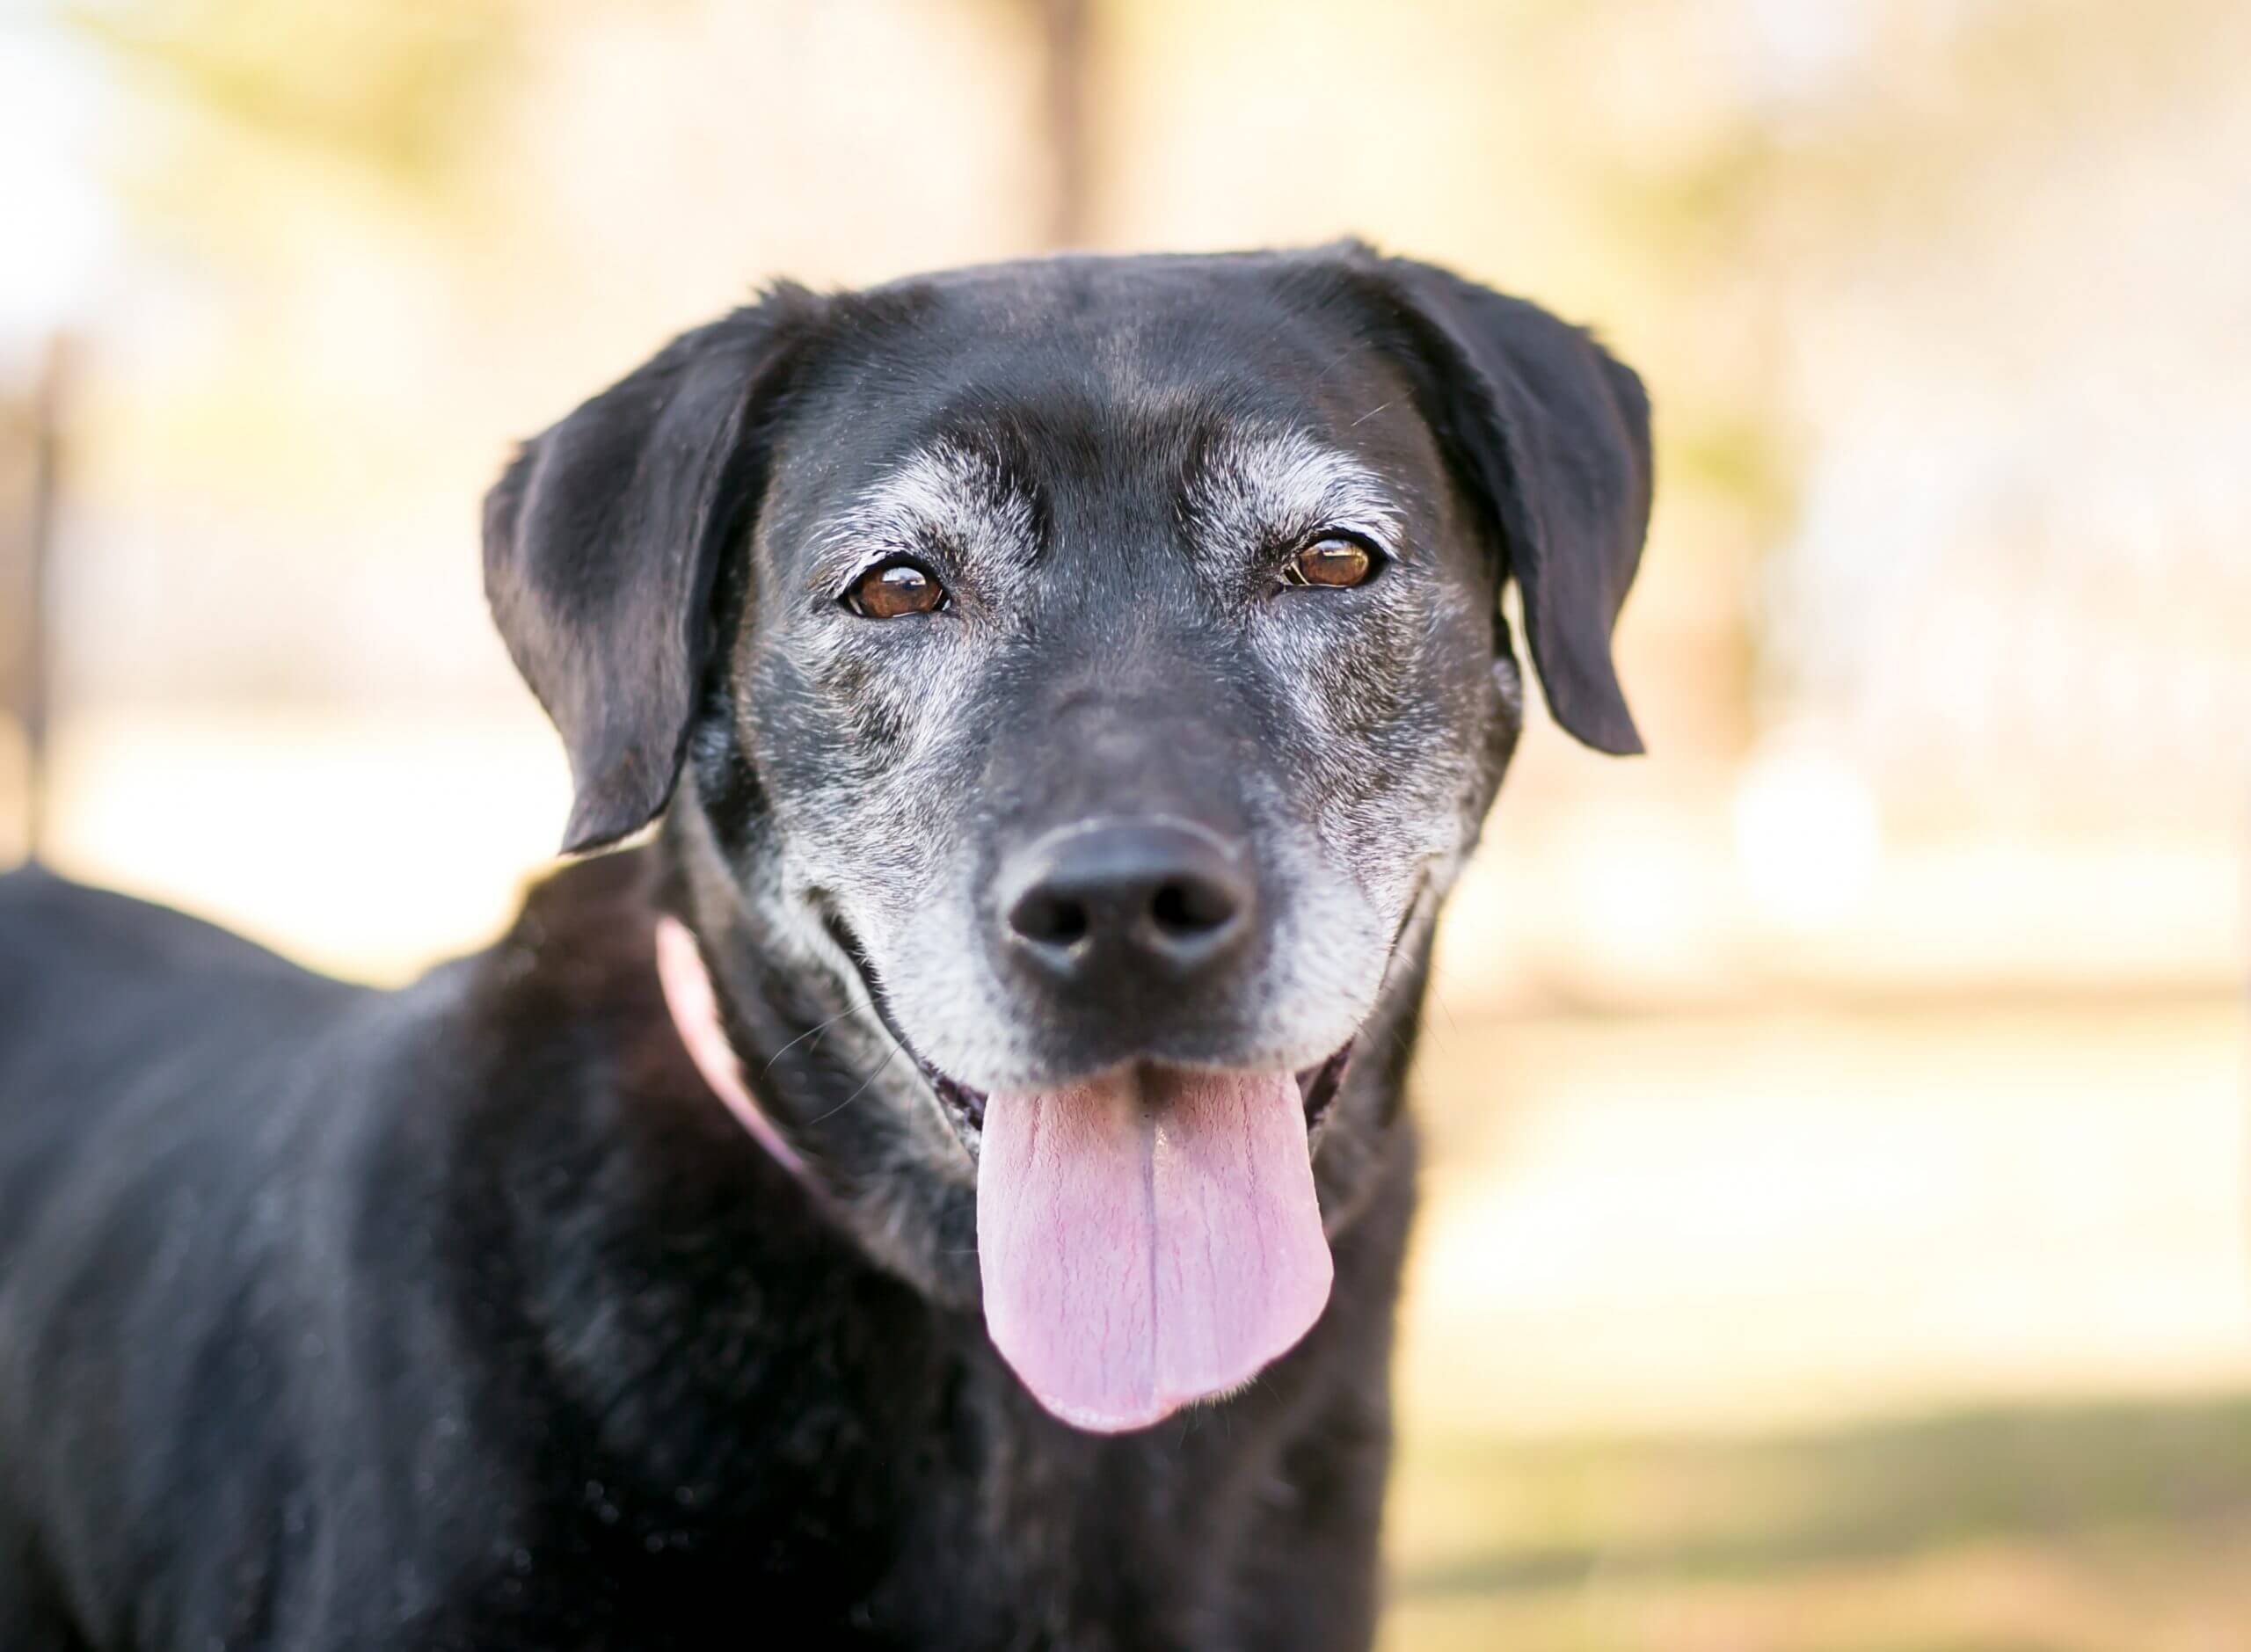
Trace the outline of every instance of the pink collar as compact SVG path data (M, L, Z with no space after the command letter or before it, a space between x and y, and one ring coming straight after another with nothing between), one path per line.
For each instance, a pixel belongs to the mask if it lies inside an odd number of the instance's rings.
M738 1058L721 1025L714 989L694 935L679 920L666 914L658 918L655 935L657 965L663 994L678 1034L705 1082L754 1139L783 1167L810 1185L812 1182L804 1160L782 1136L747 1088Z

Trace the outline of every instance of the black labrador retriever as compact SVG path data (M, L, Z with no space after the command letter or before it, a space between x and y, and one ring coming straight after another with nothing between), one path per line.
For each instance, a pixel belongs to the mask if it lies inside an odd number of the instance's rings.
M0 883L0 1644L13 1652L286 1648L1359 1648L1373 1634L1391 1327L1415 1156L1401 1098L1439 905L1472 846L1520 731L1521 678L1498 599L1516 581L1530 655L1558 723L1601 751L1639 749L1609 650L1650 504L1649 413L1640 382L1578 330L1443 271L1345 245L1300 254L1053 259L947 273L834 297L790 287L682 338L522 449L486 503L485 576L499 630L566 746L576 787L565 849L600 849L664 817L648 847L570 866L534 889L505 940L394 993L319 979L189 918L24 870Z

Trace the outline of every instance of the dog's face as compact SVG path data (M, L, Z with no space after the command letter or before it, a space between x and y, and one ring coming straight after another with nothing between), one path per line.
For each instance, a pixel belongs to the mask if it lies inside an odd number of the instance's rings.
M1496 566L1475 523L1465 522L1408 378L1331 324L1291 315L1258 280L1200 268L1096 269L940 286L911 309L863 319L799 370L749 542L747 600L726 661L737 737L769 794L789 894L830 930L966 1133L974 1134L985 1092L1053 1088L1132 1061L1319 1073L1366 1017L1417 887L1452 866L1482 814L1496 746L1515 730L1515 667L1495 650Z
M1560 722L1603 749L1638 748L1609 660L1609 630L1638 557L1648 504L1647 411L1632 375L1547 315L1435 271L1346 248L1308 255L1059 261L967 272L830 300L789 290L681 341L528 448L488 506L488 577L503 634L566 739L579 790L569 847L608 842L659 811L691 750L698 802L768 931L856 981L913 1079L876 1086L885 1106L935 1110L973 1155L985 1141L992 1097L1083 1098L1124 1073L1286 1075L1313 1126L1405 947L1473 841L1519 730L1522 681L1497 603L1505 579L1521 583L1533 656Z

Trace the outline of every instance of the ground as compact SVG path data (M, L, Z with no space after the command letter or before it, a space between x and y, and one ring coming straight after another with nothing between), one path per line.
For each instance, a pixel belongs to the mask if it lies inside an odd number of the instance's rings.
M1392 1507L1387 1652L2232 1652L2251 1643L2251 1298L2247 1287L2242 1010L2218 1001L1929 1007L1889 1012L1446 1023L1420 1071L1435 1146L1401 1374L1407 1425Z

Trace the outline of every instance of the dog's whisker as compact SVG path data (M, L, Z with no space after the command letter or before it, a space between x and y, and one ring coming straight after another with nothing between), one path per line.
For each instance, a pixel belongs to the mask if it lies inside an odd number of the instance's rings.
M841 1103L808 1121L808 1128L817 1125L843 1111L859 1099L886 1071L900 1052L894 1044L876 1069Z
M1461 1024L1451 1005L1435 982L1427 990L1426 1002L1437 1015L1426 1021L1426 1025L1435 1041L1442 1044L1461 1032Z
M813 1038L849 1016L854 1011L848 1009L824 1020L790 1040L778 1049L761 1070L761 1078L770 1075L775 1066L785 1054L808 1039Z

